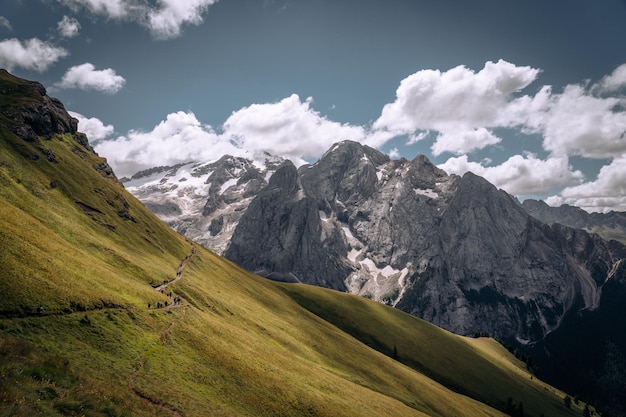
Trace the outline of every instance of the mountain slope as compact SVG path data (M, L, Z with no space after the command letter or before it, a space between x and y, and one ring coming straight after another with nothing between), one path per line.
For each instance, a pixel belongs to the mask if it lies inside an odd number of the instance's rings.
M41 86L0 72L0 243L0 410L2 415L175 416L266 415L367 416L500 416L509 405L522 403L527 415L574 416L583 409L563 407L563 394L531 377L517 361L498 344L455 336L398 311L364 299L345 300L346 295L312 287L290 287L257 277L174 233L122 188L101 158L95 155L59 104L46 97ZM388 329L394 329L400 362L379 346L370 347L365 342L382 337ZM28 123L56 119L68 119L67 130L60 123L45 131ZM357 333L335 319L339 316L348 323L371 323ZM335 317L321 317L314 306L322 301L325 311L336 311ZM421 345L437 355L431 361L419 353ZM165 281L171 282L161 293L153 288Z

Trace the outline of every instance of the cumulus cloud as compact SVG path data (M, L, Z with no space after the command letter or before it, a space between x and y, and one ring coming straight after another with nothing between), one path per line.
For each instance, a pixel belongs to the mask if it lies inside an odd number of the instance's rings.
M613 159L611 163L601 168L596 180L575 186L566 188L557 195L551 197L546 200L550 205L558 205L566 203L580 207L591 212L606 212L611 210L622 211L626 211L626 155L622 155Z
M476 129L458 132L444 132L439 134L431 149L434 155L437 156L445 152L451 152L459 155L471 152L478 149L482 149L490 145L493 145L501 142L501 139L486 129L481 127Z
M593 95L583 85L568 85L561 94L551 94L543 109L529 113L526 126L529 130L541 133L544 137L543 148L556 155L578 155L590 158L609 158L626 151L626 112L618 106L623 100L616 97L597 97Z
M610 75L603 77L603 79L594 86L594 90L600 93L610 93L618 91L626 86L626 64L622 64L622 65L616 68Z
M264 160L267 153L291 159L297 165L303 164L307 158L318 158L335 142L346 139L360 141L374 146L387 142L387 133L376 133L369 135L365 128L331 121L311 108L312 98L302 101L296 94L274 103L254 104L232 113L218 132L210 126L202 124L192 112L178 112L170 114L150 132L132 131L113 140L103 140L95 146L96 151L106 157L118 175L123 176L131 175L142 169L162 165L170 165L193 160L208 161L217 159L225 154L243 156L255 160Z
M4 27L6 29L10 31L14 31L13 30L12 26L9 20L5 17L4 16L0 16L0 27Z
M77 19L68 17L69 16L63 16L62 20L57 23L57 27L59 32L61 36L67 38L71 38L77 36L80 30L80 24Z
M62 4L75 11L85 8L95 14L101 14L111 18L121 18L127 16L129 12L130 5L127 0L57 0Z
M151 32L155 37L165 39L174 38L180 36L182 24L191 24L198 25L203 22L203 15L211 5L217 2L217 0L160 0L160 8L147 10L147 18L146 23Z
M96 70L94 66L90 63L86 63L81 65L71 67L66 72L59 83L54 85L59 88L76 88L84 90L94 90L111 94L118 92L125 85L125 79L121 76L117 75L114 69Z
M107 138L114 133L114 129L113 125L106 125L99 119L95 117L90 118L86 117L79 113L68 111L70 115L78 120L78 130L86 134L88 139L92 142Z
M125 136L121 136L113 140L102 141L94 147L99 154L106 157L108 161L118 176L131 176L138 171L156 166L165 166L195 160L208 161L215 160L226 154L237 156L243 156L247 154L242 149L236 147L226 139L215 132L211 126L201 124L193 113L180 111L175 113L171 113L152 130L148 132L131 131Z
M569 184L579 184L583 178L582 172L572 169L566 157L550 158L544 160L537 158L532 152L525 155L514 155L500 165L489 167L477 162L469 162L467 155L451 158L438 167L451 174L463 175L468 171L485 178L493 184L513 195L546 194L552 192L554 188Z
M389 151L388 156L392 159L398 159L402 156L401 155L397 147L394 147Z
M341 140L347 140L379 142L382 140L377 136L368 138L365 128L348 124L344 124L329 120L311 108L312 99L308 98L302 102L298 95L294 94L276 103L255 104L241 109L233 113L224 124L224 134L240 147L249 151L254 154L266 152L291 158L295 162L302 158L318 157L334 143Z
M430 130L441 132L434 147L439 152L449 151L455 153L463 152L468 148L468 140L471 144L471 151L500 141L485 129L492 127L509 126L517 124L508 106L516 99L515 94L525 88L537 78L540 70L525 66L517 66L500 59L497 63L487 62L482 70L476 72L464 66L458 66L444 72L437 70L425 70L419 71L402 80L396 92L396 100L384 106L380 116L373 124L374 129L384 129L400 134L411 134L417 131ZM458 149L455 145L454 138L458 139Z
M14 38L0 41L0 66L4 67L10 71L17 67L29 70L34 70L41 73L45 71L60 59L70 55L67 50L36 38L23 41Z
M219 0L93 0L57 0L61 3L75 11L84 8L96 15L102 15L109 18L136 22L144 26L158 39L171 39L179 36L183 26L187 24L198 25L203 22L203 16L211 5Z

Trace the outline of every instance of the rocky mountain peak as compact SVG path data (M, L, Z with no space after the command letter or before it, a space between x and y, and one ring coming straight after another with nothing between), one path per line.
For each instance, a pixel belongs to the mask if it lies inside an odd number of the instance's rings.
M138 173L124 183L127 189L140 199L152 211L168 224L178 231L219 253L223 252L230 243L230 239L241 217L254 197L268 184L268 180L285 160L267 154L264 163L254 162L245 158L226 155L215 161L207 162L190 162L168 167L160 167Z

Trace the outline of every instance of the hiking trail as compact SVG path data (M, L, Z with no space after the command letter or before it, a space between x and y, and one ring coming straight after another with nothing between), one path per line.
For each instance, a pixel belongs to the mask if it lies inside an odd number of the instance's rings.
M128 382L128 388L133 394L148 403L164 411L168 412L175 417L182 417L181 413L160 400L152 398L138 390L134 385L139 375L142 371L146 361L146 357L151 349L147 349L142 355L136 370L132 374ZM177 271L175 279L164 283L154 289L158 292L161 292L171 285L181 280L185 268L196 252L196 246L191 242L191 253L182 260ZM176 320L182 318L186 312L186 309L183 309L183 313L178 318L174 318L160 334L160 345L165 348L169 342L169 333ZM170 304L164 308L170 308L176 306L181 308L183 299L177 296L179 302Z

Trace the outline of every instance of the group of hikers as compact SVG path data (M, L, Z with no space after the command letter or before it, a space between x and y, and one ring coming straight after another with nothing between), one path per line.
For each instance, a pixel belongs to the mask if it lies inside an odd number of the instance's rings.
M172 299L171 303L167 301L163 302L152 303L148 302L148 307L149 309L153 307L158 309L159 308L166 308L171 305L171 306L180 305L182 304L182 298L178 296L174 296L171 291L167 293L166 295L162 289L161 293Z
M171 305L181 305L182 301L181 297L177 296L173 296L171 291L166 294L162 288L160 292L168 297L173 300L171 304L167 301L163 302L157 302L156 304L148 303L149 310L153 305L155 309L156 308L165 308ZM189 260L195 253L195 246L192 245L192 250L190 255L186 256L184 260L180 264L176 274L176 280L180 279L182 275L184 267ZM163 281L163 287L167 287L168 281Z

